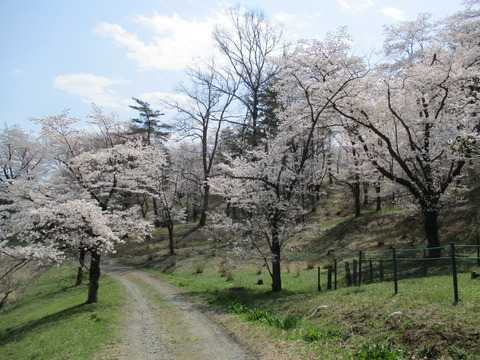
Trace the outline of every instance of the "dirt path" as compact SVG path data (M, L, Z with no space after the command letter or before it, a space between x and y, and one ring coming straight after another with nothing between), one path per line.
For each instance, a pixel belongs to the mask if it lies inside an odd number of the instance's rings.
M175 287L145 272L121 264L111 259L106 259L102 265L103 271L121 281L127 292L126 324L124 340L126 345L125 358L131 360L172 360L176 359L203 360L252 360L256 358L228 335L224 329L187 300L185 296ZM159 293L165 301L152 301Z

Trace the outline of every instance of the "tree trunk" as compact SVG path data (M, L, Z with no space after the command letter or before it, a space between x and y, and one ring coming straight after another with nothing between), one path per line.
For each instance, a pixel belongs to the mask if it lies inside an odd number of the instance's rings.
M271 275L272 279L272 291L277 292L282 290L281 269L281 247L279 241L277 229L272 229L272 243L271 247L272 259L272 271Z
M427 238L427 243L429 248L435 248L429 250L428 256L431 258L436 258L441 256L441 249L437 248L440 246L439 235L438 212L437 210L432 210L430 206L429 209L422 210L425 233Z
M209 201L209 194L210 186L207 182L204 187L204 193L202 205L201 214L199 224L200 225L197 226L202 227L206 225L206 220L208 207Z
M80 249L79 260L79 265L77 273L77 277L76 281L75 286L78 286L82 284L83 282L84 271L85 261L86 251L83 247Z
M8 290L4 292L4 296L3 297L0 301L0 309L2 309L5 304L6 304L8 296L14 291L12 290Z
M140 206L140 210L143 218L146 219L148 212L149 208L148 204L149 198L145 195L137 195L137 202Z
M169 237L169 255L171 256L175 255L174 246L174 238L173 236L174 228L173 224L169 221L167 225Z
M365 182L363 188L364 186L364 199L363 206L366 207L369 205L369 193L368 195L369 187L369 183L367 182Z
M98 302L98 293L100 273L100 262L101 254L94 250L95 251L91 251L91 259L89 277L89 284L87 304L96 303Z
M357 180L352 186L352 189L354 197L355 207L355 216L356 218L360 216L361 215L361 211L360 190L360 184Z
M159 218L159 214L157 201L154 197L153 199L153 205L155 218L154 222L154 226L157 228L159 228L161 225Z
M229 217L233 217L230 212L231 208L231 202L229 201L227 201L226 206L226 216Z
M378 211L382 210L381 203L381 199L380 195L381 189L380 185L375 185L376 197L376 211Z
M197 209L196 205L194 205L192 211L193 221L194 223L197 222L198 213L198 209Z

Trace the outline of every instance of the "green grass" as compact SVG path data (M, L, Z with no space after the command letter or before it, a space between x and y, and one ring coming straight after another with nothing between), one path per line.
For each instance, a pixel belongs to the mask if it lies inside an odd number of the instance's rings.
M118 327L121 322L121 310L124 299L124 295L121 285L110 277L102 276L100 282L99 299L99 304L85 304L87 293L87 286L72 287L75 281L76 272L71 268L62 267L50 269L32 283L18 301L8 305L4 311L0 313L0 358L9 360L22 359L72 359L100 359L113 350L120 341L120 333Z
M404 358L455 359L476 359L480 324L480 295L478 291L480 281L471 280L468 274L459 274L460 302L454 305L451 276L437 276L426 278L400 280L399 285L399 295L394 295L392 281L317 293L311 283L313 271L302 270L299 274L285 274L285 291L278 293L269 292L268 286L258 287L247 280L255 277L239 271L234 281L229 282L207 271L202 274L162 274L163 278L180 286L193 297L263 328L277 341L290 344L292 354L302 353L305 359L346 359L354 355L359 359L398 359ZM324 306L313 317L312 314L320 305ZM399 311L403 313L397 317L388 315Z
M122 249L119 256L125 260L154 273L181 288L195 300L233 316L232 323L226 322L236 334L258 349L274 343L277 359L422 359L480 359L478 348L480 321L480 280L471 280L469 271L479 269L472 260L458 261L460 302L454 305L450 260L433 262L428 267L428 278L422 278L423 262L399 262L399 295L394 295L393 281L378 283L378 263L373 263L375 272L374 284L346 288L343 264L339 264L339 290L326 292L326 265L331 263L333 258L358 259L358 250L370 251L387 250L392 246L403 249L421 248L426 246L420 217L391 205L380 212L365 210L361 218L353 218L351 209L343 196L334 192L332 196L322 199L315 214L311 214L308 220L315 228L294 237L282 253L282 273L283 291L275 293L270 292L271 277L253 250L246 258L228 249L228 241L234 234L207 234L203 231L196 231L195 224L178 225L176 232L176 257L167 256L164 229L158 229L151 244ZM445 210L440 220L442 224L442 243L476 244L480 215L478 205L479 186L464 203ZM322 293L317 292L317 265L322 267ZM391 263L385 263L385 279L392 279ZM368 278L369 263L363 263L363 276ZM388 318L390 314L399 311L401 316ZM315 309L325 305L312 317ZM263 285L256 285L259 279L263 279Z
M253 337L257 343L259 333L270 341L281 345L282 353L293 359L332 359L369 358L400 358L459 359L475 359L480 325L480 295L479 291L480 280L472 280L467 270L459 273L460 302L455 305L451 275L441 275L424 278L408 278L403 272L399 284L399 295L394 295L394 283L390 281L346 288L342 278L337 291L326 291L325 276L322 270L322 292L317 292L317 270L308 269L303 262L290 262L283 266L283 291L274 294L270 290L270 277L266 269L259 266L258 262L241 259L225 250L217 250L215 257L209 250L213 246L206 241L199 241L195 247L181 247L176 257L163 256L146 263L148 270L182 289L196 301L230 314L246 323L250 330L241 329L245 334L251 331L258 335ZM203 272L199 273L195 271L196 264L202 264ZM227 281L225 269L232 274L233 280ZM399 317L387 317L397 311L403 312ZM312 316L313 311L322 305L326 306ZM256 285L259 279L263 279L264 285Z

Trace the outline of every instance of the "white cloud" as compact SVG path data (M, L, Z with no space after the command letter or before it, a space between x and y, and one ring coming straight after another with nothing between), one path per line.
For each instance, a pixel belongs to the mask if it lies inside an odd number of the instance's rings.
M84 102L91 103L104 107L112 107L119 108L124 107L124 102L115 91L110 89L113 85L124 84L128 82L121 79L113 79L86 73L73 73L75 74L62 75L55 77L53 81L54 87L61 90L66 91L71 94L82 97Z
M273 15L273 19L284 26L284 34L287 39L295 41L301 38L310 37L312 36L311 29L316 27L315 26L323 16L321 12L312 12L300 14L292 13L286 13L282 11L278 11Z
M273 17L277 22L284 23L294 23L298 21L298 15L296 14L290 13L286 13L282 11L277 11L273 16Z
M399 21L404 21L406 18L404 11L398 8L390 7L385 7L387 8L382 8L381 12L387 17Z
M303 28L312 26L319 19L323 17L320 12L312 12L301 14L301 15L293 13L286 13L282 11L274 13L273 18L275 21L287 26L289 29L290 27L297 28Z
M140 39L137 34L129 32L119 25L102 22L92 30L97 34L113 40L116 45L127 49L127 56L136 62L139 68L146 71L162 69L177 70L184 68L194 57L203 56L213 53L213 44L211 35L214 24L218 22L218 19L210 19L204 22L186 20L175 14L171 17L163 15L155 14L151 17L138 16L136 21L154 34L148 41Z
M342 10L349 11L362 11L367 9L373 5L375 1L371 0L337 0L337 1L340 5Z

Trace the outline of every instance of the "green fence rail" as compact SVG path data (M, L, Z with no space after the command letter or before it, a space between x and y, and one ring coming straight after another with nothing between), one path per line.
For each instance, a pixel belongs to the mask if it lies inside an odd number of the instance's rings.
M327 270L322 272L320 267L318 267L317 285L317 291L322 291L322 279L326 277L326 290L335 290L340 286L339 279L343 268L345 283L346 286L358 286L364 283L373 283L377 278L381 283L387 279L386 268L388 263L391 267L392 274L389 274L394 285L394 293L398 295L398 287L400 267L407 269L411 272L414 271L427 278L430 264L445 261L449 261L453 284L454 301L458 303L459 297L457 267L457 261L476 260L477 266L480 266L480 236L476 245L457 245L453 243L446 246L428 248L398 249L394 247L384 250L379 250L359 251L357 256L351 256L340 259L333 259L332 264L327 267ZM427 256L432 253L437 255L433 257ZM409 262L413 264L410 266L404 264ZM469 252L461 254L461 250ZM438 256L439 251L442 255Z

